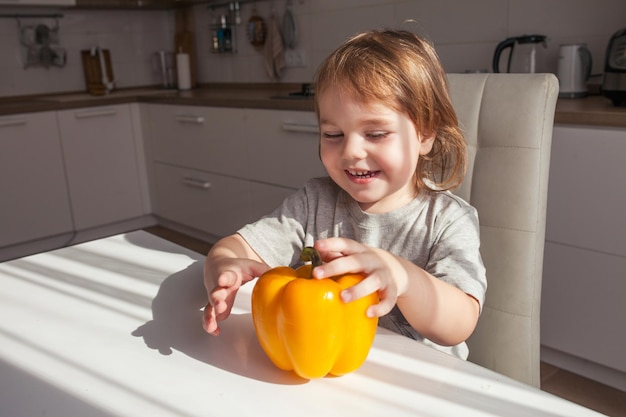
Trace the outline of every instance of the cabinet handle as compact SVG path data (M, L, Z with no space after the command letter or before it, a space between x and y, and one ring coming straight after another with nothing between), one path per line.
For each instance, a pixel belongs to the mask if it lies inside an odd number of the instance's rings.
M204 118L203 116L191 115L176 115L176 120L180 123L199 124L203 124L204 122Z
M6 119L0 119L0 127L4 127L15 126L24 125L27 123L26 119L18 118L8 118Z
M286 122L282 126L283 130L293 132L312 133L319 134L319 127L316 125L302 124Z
M114 109L100 109L98 110L94 110L78 111L74 113L76 119L81 119L97 117L113 116L117 114L117 111Z
M199 178L191 177L184 177L183 179L183 183L190 186L198 188L207 189L211 188L211 183L208 181Z

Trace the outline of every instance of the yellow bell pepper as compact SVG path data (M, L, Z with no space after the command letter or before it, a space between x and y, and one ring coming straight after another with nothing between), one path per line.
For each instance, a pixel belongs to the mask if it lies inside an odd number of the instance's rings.
M314 248L308 247L302 251L302 261L313 261L295 270L289 267L276 267L263 274L258 280L252 292L252 315L257 337L265 353L278 368L288 371L292 370L301 377L308 379L319 378L330 374L338 376L354 371L365 361L374 340L378 319L366 317L366 309L379 301L376 292L348 303L341 301L339 294L344 289L354 285L364 278L359 274L350 274L326 279L312 279L312 269L321 263L320 255Z

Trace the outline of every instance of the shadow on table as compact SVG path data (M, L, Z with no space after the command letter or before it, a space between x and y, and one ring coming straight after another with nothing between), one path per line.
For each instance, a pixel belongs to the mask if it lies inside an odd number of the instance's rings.
M203 262L197 260L186 268L166 278L162 283L152 303L152 319L132 332L133 336L142 337L149 348L157 350L163 355L169 355L175 350L204 363L250 378L278 384L300 384L308 382L291 372L281 371L272 364L263 351L256 338L250 313L240 314L233 314L226 320L220 323L222 333L217 337L209 335L201 327L202 308L206 305L207 299L203 283ZM172 249L168 246L160 246L157 250ZM147 246L149 242L132 242Z
M40 415L61 416L115 417L114 413L101 408L96 401L91 402L87 399L82 399L45 381L40 377L0 359L0 373L3 383L0 392L0 416L35 416Z

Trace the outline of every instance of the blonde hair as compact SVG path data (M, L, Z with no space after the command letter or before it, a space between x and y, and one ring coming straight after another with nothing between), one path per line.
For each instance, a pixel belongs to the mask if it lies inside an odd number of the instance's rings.
M449 190L459 186L465 176L467 147L448 93L447 79L434 48L425 40L409 31L377 30L359 34L348 40L323 61L315 76L316 97L327 89L335 88L365 103L379 103L407 115L413 122L418 133L435 132L436 136L432 150L426 155L419 158L415 173L416 189ZM319 119L319 104L316 98L315 107Z

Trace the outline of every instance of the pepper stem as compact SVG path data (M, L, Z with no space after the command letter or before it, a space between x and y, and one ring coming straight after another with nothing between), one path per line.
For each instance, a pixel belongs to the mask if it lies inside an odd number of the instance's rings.
M303 248L300 258L303 262L311 262L311 274L310 278L312 278L312 272L315 267L322 265L322 259L320 254L316 248L308 246Z

